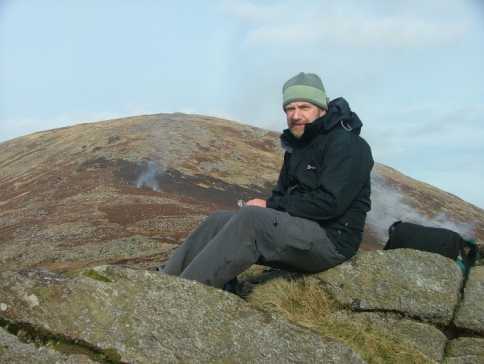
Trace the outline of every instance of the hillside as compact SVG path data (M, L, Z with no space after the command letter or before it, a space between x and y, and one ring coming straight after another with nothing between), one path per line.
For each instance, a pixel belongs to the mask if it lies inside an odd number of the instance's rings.
M253 197L267 197L276 179L282 159L277 133L212 117L176 113L140 116L79 125L36 133L0 144L0 224L1 270L35 267L64 270L109 263L148 268L158 265L207 214L218 209L235 209L237 200ZM469 236L484 240L484 211L452 195L427 184L412 179L387 166L376 164L373 175L373 210L369 217L362 249L374 249L386 241L385 231L394 219L403 219L453 228Z

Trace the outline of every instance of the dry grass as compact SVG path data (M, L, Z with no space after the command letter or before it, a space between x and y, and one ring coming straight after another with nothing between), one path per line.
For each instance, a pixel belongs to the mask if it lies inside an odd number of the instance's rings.
M326 316L338 309L337 304L326 295L321 293L316 280L303 278L293 279L278 278L268 283L256 288L247 298L250 303L266 311L275 312L283 315L288 319L308 327L316 327L321 318Z
M262 310L279 314L290 321L318 332L320 335L337 339L345 343L359 353L369 363L429 363L433 361L407 343L386 331L379 330L369 323L362 320L346 320L336 317L335 313L344 309L327 295L319 285L319 281L309 276L290 280L282 278L278 278L265 284L259 285L247 298L248 302Z

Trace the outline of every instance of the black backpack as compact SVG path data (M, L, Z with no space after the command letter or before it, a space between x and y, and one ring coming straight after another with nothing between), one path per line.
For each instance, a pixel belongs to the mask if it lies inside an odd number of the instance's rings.
M454 231L442 228L430 227L401 221L397 221L389 227L389 239L384 248L384 250L403 248L413 249L435 253L445 256L455 261L462 270L466 277L470 269L479 258L479 253L475 241L463 239L461 235Z

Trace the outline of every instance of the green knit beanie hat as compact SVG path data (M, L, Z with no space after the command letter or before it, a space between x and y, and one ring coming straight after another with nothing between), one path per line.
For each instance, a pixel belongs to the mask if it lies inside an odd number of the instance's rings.
M288 104L294 101L304 101L309 102L323 109L327 110L328 106L328 98L325 89L321 80L316 74L310 73L305 73L301 72L287 81L283 87L283 109Z

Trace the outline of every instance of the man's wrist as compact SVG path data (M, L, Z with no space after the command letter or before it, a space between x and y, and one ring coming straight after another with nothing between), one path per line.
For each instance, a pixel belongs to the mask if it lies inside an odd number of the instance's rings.
M252 199L248 201L247 201L246 205L249 206L254 206L261 207L265 208L267 204L265 200L255 198L257 199Z

